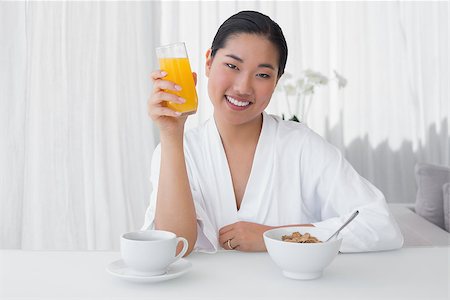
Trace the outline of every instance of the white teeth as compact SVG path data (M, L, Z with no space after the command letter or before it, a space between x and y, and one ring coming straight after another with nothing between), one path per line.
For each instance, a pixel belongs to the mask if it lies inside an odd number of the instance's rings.
M226 99L231 103L237 106L244 107L242 106L246 106L250 104L250 102L246 101L242 102L235 99L229 96L226 96Z

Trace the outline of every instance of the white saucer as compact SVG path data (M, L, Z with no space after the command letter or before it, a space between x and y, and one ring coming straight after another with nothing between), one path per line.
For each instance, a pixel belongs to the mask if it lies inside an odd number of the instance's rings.
M122 279L135 282L150 283L164 281L179 277L189 271L192 267L192 263L185 259L181 258L181 259L174 263L170 265L166 273L161 275L148 276L137 273L125 265L124 261L121 259L113 262L108 265L106 269L109 273Z

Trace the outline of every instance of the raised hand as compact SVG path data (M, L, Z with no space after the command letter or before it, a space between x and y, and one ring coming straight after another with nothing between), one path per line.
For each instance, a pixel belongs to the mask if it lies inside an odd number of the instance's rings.
M161 134L183 131L185 122L188 116L183 116L178 112L166 107L166 102L169 101L176 103L184 103L185 99L181 98L176 95L167 92L167 90L176 91L174 92L181 90L181 87L170 81L163 79L167 74L165 71L157 70L151 73L151 79L153 83L153 89L148 101L147 106L148 114L159 128ZM196 84L197 78L196 73L192 73Z

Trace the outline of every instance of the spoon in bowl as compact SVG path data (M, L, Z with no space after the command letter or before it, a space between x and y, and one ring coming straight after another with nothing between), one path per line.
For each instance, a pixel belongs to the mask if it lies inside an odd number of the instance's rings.
M355 211L343 225L332 235L324 242L327 242L334 237L336 237L342 229L348 225L359 213L358 209L357 211Z

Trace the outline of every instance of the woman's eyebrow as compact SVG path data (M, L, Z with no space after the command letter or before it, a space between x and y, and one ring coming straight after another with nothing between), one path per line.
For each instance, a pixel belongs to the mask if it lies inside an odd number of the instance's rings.
M242 63L245 61L241 58L235 55L231 54L228 54L224 56L229 57L238 61ZM274 70L276 69L270 64L264 63L263 64L259 64L258 67L267 68Z

